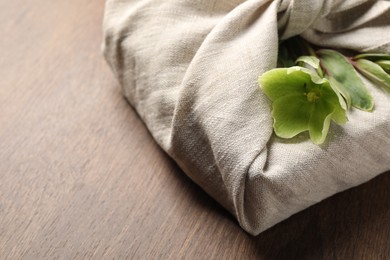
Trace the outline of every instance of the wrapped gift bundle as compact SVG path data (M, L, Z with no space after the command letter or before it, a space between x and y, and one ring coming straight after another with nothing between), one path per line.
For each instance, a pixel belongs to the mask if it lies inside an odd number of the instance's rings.
M171 0L167 1L157 0L108 0L106 4L103 47L105 56L120 84L126 97L142 119L158 144L173 158L188 176L236 217L244 230L256 235L293 214L338 192L360 184L390 169L390 95L362 77L376 103L373 112L367 112L352 108L348 113L348 122L344 125L331 124L326 141L321 145L314 144L305 133L290 139L282 139L274 134L270 101L258 86L258 77L277 66L279 42L298 35L311 44L332 49L347 49L359 52L373 52L390 53L390 1L349 0L344 1L292 0Z

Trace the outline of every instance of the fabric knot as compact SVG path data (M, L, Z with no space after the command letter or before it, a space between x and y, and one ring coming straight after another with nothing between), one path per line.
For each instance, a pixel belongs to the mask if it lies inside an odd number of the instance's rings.
M278 11L278 26L281 39L286 39L301 34L308 29L319 20L324 18L329 15L347 10L368 2L371 0L322 0L324 1L316 0L281 0Z

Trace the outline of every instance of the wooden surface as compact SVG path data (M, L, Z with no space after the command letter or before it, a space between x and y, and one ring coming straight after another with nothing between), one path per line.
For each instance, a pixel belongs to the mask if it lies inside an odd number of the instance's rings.
M240 259L390 259L390 190L390 175L384 174L361 186L336 195L298 214L268 230L257 237L252 237L242 231L231 216L189 180L177 166L159 149L136 114L122 97L118 86L100 53L101 25L104 4L103 0L34 0L0 0L0 138L0 259Z

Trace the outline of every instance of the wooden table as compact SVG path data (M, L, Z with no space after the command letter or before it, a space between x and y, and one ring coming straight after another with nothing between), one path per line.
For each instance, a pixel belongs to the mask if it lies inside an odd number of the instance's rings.
M390 259L390 174L384 174L365 184L334 196L296 215L255 237L246 234L229 214L188 179L169 157L156 145L144 125L121 95L120 90L100 52L102 15L104 6L104 0L34 0L0 0L0 72L0 259L208 259Z

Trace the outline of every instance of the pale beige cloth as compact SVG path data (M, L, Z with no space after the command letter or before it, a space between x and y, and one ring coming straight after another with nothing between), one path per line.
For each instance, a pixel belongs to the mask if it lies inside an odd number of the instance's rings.
M375 111L371 113L353 110L348 114L349 122L343 127L332 125L327 143L321 147L313 144L305 134L290 140L277 139L273 134L270 103L257 84L257 77L276 65L279 38L286 38L300 34L310 41L323 46L354 49L359 51L376 50L390 52L390 1L338 0L323 1L315 0L250 0L246 1L232 0L107 0L104 25L104 54L123 88L124 94L137 111L158 143L181 167L202 188L236 216L241 226L250 233L255 235L297 212L333 194L364 182L390 169L390 95L371 85L370 90L375 98Z

